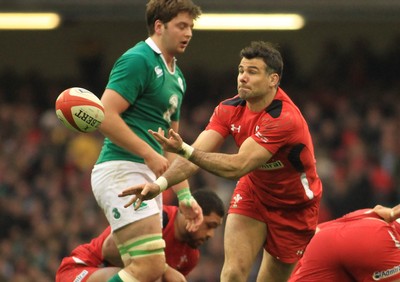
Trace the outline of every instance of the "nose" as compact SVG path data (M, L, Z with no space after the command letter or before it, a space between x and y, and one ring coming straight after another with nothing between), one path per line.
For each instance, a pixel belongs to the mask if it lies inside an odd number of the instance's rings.
M215 230L214 229L210 229L209 231L208 229L207 235L207 239L212 238L213 238L215 234Z
M191 38L193 33L192 28L190 27L188 28L187 28L185 36L189 38Z
M243 73L239 73L238 76L238 80L243 83L246 82L247 82L247 78L249 78L245 75L244 71Z

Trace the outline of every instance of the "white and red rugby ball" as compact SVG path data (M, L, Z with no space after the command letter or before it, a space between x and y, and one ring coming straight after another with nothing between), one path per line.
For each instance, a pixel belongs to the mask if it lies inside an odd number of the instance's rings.
M86 133L95 131L97 129L104 119L104 107L98 97L90 91L80 87L73 87L65 90L58 96L55 105L56 114L58 118L67 128L72 130Z

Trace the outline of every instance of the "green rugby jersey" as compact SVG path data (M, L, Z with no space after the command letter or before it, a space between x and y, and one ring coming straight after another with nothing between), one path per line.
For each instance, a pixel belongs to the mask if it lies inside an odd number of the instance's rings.
M157 152L162 153L162 148L156 140L148 132L148 128L156 132L160 126L166 133L170 127L171 121L178 121L180 114L180 108L186 88L186 83L183 75L180 69L175 65L175 72L171 73L165 63L159 49L150 38L144 42L143 40L127 51L116 61L110 74L109 80L106 88L114 90L124 97L130 104L129 108L120 115L126 123L139 137L150 145ZM111 142L108 138L105 138L103 146L100 154L97 163L114 160L127 160L135 162L144 163L144 160L139 156L133 154Z

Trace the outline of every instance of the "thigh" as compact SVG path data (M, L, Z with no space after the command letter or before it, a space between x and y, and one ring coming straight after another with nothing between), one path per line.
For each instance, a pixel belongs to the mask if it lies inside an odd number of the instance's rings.
M95 166L92 173L92 189L97 202L104 212L113 231L117 230L134 222L139 221L155 214L161 215L161 209L160 209L162 198L161 194L152 200L144 201L139 209L135 210L133 205L126 208L123 206L127 203L127 198L121 198L117 195L125 189L133 185L153 181L154 175L145 165L126 161L114 161L100 164ZM161 221L159 223L161 227Z
M263 256L257 278L257 281L262 282L266 281L273 282L286 282L288 279L296 263L287 264L289 263L284 263L272 256L265 250L263 252Z
M231 267L229 268L240 269L244 268L249 273L257 255L265 242L266 234L266 227L265 223L259 221L243 215L235 214L229 214L227 218L224 237L225 257L225 263Z
M265 250L271 255L282 262L288 264L296 263L302 256L310 240L314 236L318 220L319 201L316 201L307 207L290 209L272 208L264 208L263 215L268 226L267 239L265 246Z
M137 237L150 234L162 234L162 229L159 223L159 215L155 214L129 224L121 228L114 231L113 234L113 238L117 246L120 245Z
M99 269L96 267L90 267L86 265L82 264L78 264L74 261L72 257L67 257L69 258L64 258L61 264L59 269L57 271L55 279L56 282L71 282L76 281L87 282L89 277L95 272Z
M111 277L112 277L121 270L120 268L116 267L105 267L103 268L98 268L97 271L93 272L89 277L87 281L88 282L108 282Z

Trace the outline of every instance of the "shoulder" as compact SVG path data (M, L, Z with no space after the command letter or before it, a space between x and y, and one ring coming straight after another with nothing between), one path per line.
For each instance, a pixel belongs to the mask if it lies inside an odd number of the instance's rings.
M221 101L215 108L213 114L210 120L210 121L214 121L218 118L224 120L232 118L234 116L238 115L238 112L241 112L246 106L246 101L237 96Z
M239 95L237 95L233 97L222 101L220 104L222 106L242 107L246 105L246 101L238 96Z
M145 42L140 42L131 48L121 55L117 61L118 62L122 62L138 64L150 65L154 63L157 59L159 55L154 52Z
M279 122L279 126L284 126L286 125L293 128L293 129L299 127L303 127L304 119L299 109L284 91L280 88L278 88L278 91L274 99L269 106L267 106L265 110L265 114L267 115L270 122L274 121Z

